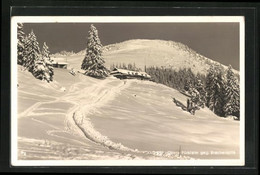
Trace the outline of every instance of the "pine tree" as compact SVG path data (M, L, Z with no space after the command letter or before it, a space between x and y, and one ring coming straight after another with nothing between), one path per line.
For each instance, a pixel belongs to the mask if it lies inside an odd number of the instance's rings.
M43 59L42 57L38 57L35 61L34 66L32 71L32 75L33 74L35 78L42 80L50 81L49 80L51 79L50 76L46 70L46 64Z
M23 30L23 25L22 23L18 23L17 26L17 37L18 41L17 46L17 62L19 65L23 65L24 63L24 55L25 39L25 34Z
M184 89L185 91L189 91L191 83L189 80L185 79L184 85Z
M206 77L206 104L207 107L214 112L213 110L214 110L215 94L213 87L214 83L215 73L214 67L212 64L209 69L208 73Z
M224 96L225 84L223 76L223 70L220 65L216 65L214 66L212 65L209 70L209 72L207 75L206 80L207 104L206 102L207 107L211 110L216 114L220 116L224 116L224 110L223 112L224 102Z
M44 79L46 79L49 83L49 81L53 81L53 77L54 73L52 65L53 60L51 60L50 55L49 49L45 42L44 41L42 52L42 57L45 64L45 73L43 74L46 74Z
M81 69L86 70L85 74L93 77L102 78L108 76L108 71L104 65L105 62L103 58L102 57L102 45L98 36L98 32L94 25L90 25L90 30L88 34L87 42L87 46L85 58L83 60L81 67Z
M225 89L225 102L224 111L226 116L229 115L233 115L238 117L239 119L240 109L240 101L239 86L238 82L234 73L232 70L232 69L231 65L229 65L226 76L227 80L226 86Z
M198 104L199 106L204 107L204 105L206 102L206 92L204 86L202 82L199 78L200 77L196 77L195 85L195 89L197 90L199 95Z
M225 116L224 111L225 99L224 101L225 95L225 82L223 73L224 71L222 66L218 65L216 67L216 76L214 90L215 88L215 110L214 110L216 114L220 116Z
M35 35L32 30L31 32L26 39L25 46L24 54L25 52L24 66L30 71L28 72L32 72L34 68L36 60L37 60L41 57L40 53L39 44Z
M198 104L200 99L200 95L196 88L192 86L194 85L190 84L189 89L188 91L191 96L191 100L194 104Z

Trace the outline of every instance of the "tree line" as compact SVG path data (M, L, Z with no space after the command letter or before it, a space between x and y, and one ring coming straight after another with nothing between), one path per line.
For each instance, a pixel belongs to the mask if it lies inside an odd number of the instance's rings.
M238 78L234 73L232 69L231 64L226 71L221 65L217 64L212 64L209 69L207 74L205 75L199 73L195 75L190 68L183 68L176 70L171 68L159 67L150 67L146 68L146 72L152 77L152 81L163 84L176 89L189 95L192 102L198 106L202 107L206 106L216 114L223 117L231 115L235 116L239 118L240 112L240 98Z
M135 63L131 64L132 63L127 64L123 63L115 63L117 64L114 63L110 65L110 70L112 71L114 68L125 69L132 71L142 71L142 69L140 68L136 67Z
M42 50L40 50L38 41L36 36L32 30L27 36L26 36L23 29L23 25L22 23L18 23L17 28L17 37L18 41L17 48L17 64L22 66L27 70L32 73L33 76L38 79L49 82L53 81L53 77L54 73L52 65L52 61L50 57L50 54L49 49L46 43L44 41Z

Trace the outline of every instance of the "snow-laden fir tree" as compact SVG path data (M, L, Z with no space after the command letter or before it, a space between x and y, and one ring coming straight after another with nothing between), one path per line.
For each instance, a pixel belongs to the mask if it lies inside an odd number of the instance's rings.
M18 23L17 26L17 37L18 41L17 46L17 62L19 65L23 65L24 63L24 55L25 39L25 34L23 30L23 25L22 23Z
M35 64L36 60L39 60L41 56L39 45L39 42L38 44L37 39L33 31L31 31L26 39L25 43L24 52L24 65L28 70L29 72L33 72L33 71Z
M232 72L232 67L233 66L229 65L226 76L227 84L226 82L225 93L225 100L224 111L226 116L231 115L235 116L239 118L240 110L240 97L239 88L239 84L235 75L233 71Z
M184 84L184 88L182 88L186 91L189 91L191 84L191 82L189 80L185 79L184 82L185 80Z
M49 56L49 51L47 46L46 43L44 43L41 56L36 58L35 60L33 69L32 74L33 74L35 78L45 81L49 82L52 81L53 71L53 70L50 64L51 64L51 62Z
M102 45L98 36L98 32L94 25L91 25L88 34L87 43L86 54L81 66L81 69L85 70L85 75L86 75L98 78L105 78L107 75L108 77L108 71L104 65L105 62L103 58L102 57Z
M42 50L42 57L45 64L45 71L44 75L45 75L43 79L44 79L48 82L53 80L53 77L54 73L52 64L53 60L50 58L50 54L49 49L45 42L44 42Z
M43 59L44 58L40 57L36 59L34 65L32 72L33 76L38 79L43 80L44 80L48 81L50 78L50 77L47 71L46 70L46 64Z
M198 104L200 107L204 107L204 106L206 102L206 91L204 86L201 80L197 77L196 76L195 84L195 88L198 92L199 96L198 100Z
M208 71L208 73L206 77L206 94L207 92L206 97L206 105L209 109L213 111L214 108L215 96L213 89L214 80L215 72L214 67L215 66L211 65Z
M198 104L200 99L200 95L197 89L191 84L190 84L188 92L191 96L191 100L194 104Z
M207 97L206 95L207 101L207 107L211 110L216 114L220 116L224 116L224 109L223 111L224 103L225 83L223 75L223 68L219 65L211 65L211 66L207 75L206 80L206 87Z
M224 71L223 67L220 66L222 65L217 65L216 68L215 87L214 85L215 95L215 107L214 111L217 115L221 116L225 116L224 110L225 100L225 82L224 75Z

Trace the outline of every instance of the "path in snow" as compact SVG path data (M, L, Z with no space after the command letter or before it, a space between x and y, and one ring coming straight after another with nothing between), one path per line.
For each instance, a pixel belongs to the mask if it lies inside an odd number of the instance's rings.
M101 82L92 87L86 88L83 90L92 94L87 95L81 103L77 105L67 114L67 118L70 122L69 122L71 127L71 115L72 115L75 123L81 130L88 139L96 143L104 146L110 149L114 149L114 150L131 152L132 153L147 154L151 156L160 156L165 158L178 159L191 159L187 156L183 156L179 157L178 153L171 151L140 151L136 149L126 147L120 143L116 143L112 141L107 137L99 133L94 127L88 116L98 111L98 109L106 104L112 100L116 98L117 95L121 93L121 91L129 87L133 81L127 81L127 83L121 82L121 85L114 86L108 89L106 88L111 81L101 81ZM81 93L77 93L77 96L74 92L73 99L81 99ZM72 97L71 95L65 97L71 99Z
M115 150L113 151L103 146L97 146L100 144L90 139L95 144L99 144L93 147L88 141L80 128L76 125L72 117L74 113L80 109L85 109L81 111L89 113L97 111L97 109L110 100L115 98L116 94L120 93L120 90L129 87L118 80L116 81L112 78L108 78L105 80L94 83L78 82L72 85L64 95L56 97L51 97L46 101L41 101L37 102L24 111L18 114L19 123L18 121L19 128L18 137L19 145L18 143L19 150L18 154L20 158L27 159L28 156L34 159L43 159L44 156L47 159L59 159L60 156L66 156L61 159L68 158L64 151L72 149L76 145L80 146L84 150L91 147L90 151L87 155L80 157L80 155L74 155L69 158L88 159L101 159L105 157L100 153L106 154L106 158L123 159L132 159L138 157L131 154L121 153ZM62 150L57 150L59 144L63 144ZM42 138L47 142L53 144L42 144ZM53 155L52 150L56 150L57 156ZM66 104L69 108L64 108L61 104ZM59 122L63 117L64 124ZM31 144L30 140L34 138L36 139ZM43 154L49 152L50 157ZM42 95L47 99L48 95ZM32 93L29 95L38 96ZM26 149L29 145L31 149ZM69 144L73 146L65 146ZM43 132L41 129L43 126ZM47 152L46 149L50 149ZM56 119L58 123L56 124ZM97 153L98 149L99 153Z

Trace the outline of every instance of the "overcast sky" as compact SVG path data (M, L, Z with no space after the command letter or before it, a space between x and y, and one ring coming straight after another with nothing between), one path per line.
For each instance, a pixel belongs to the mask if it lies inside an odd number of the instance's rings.
M183 43L199 53L213 60L215 60L225 65L231 64L233 68L239 70L239 23L98 23L93 25L98 29L100 39L102 44L105 45L116 43L131 39L153 39L170 40ZM40 23L28 24L24 24L24 32L27 34L33 29L41 48L44 41L48 45L51 53L55 53L64 50L77 52L86 48L86 40L88 32L91 23Z

